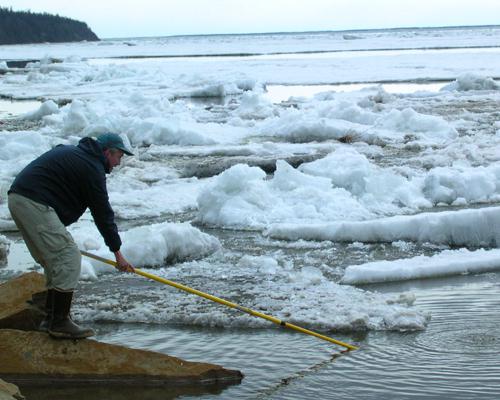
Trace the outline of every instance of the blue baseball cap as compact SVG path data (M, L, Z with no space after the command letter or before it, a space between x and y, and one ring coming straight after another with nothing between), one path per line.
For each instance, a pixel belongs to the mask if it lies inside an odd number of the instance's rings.
M122 139L118 134L112 133L105 133L97 136L97 142L105 149L115 148L132 157L133 153L126 148Z

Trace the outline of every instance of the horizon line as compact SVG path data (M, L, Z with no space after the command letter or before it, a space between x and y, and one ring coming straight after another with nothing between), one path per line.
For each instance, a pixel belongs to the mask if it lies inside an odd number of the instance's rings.
M193 37L208 36L248 36L252 35L293 34L329 33L332 32L338 33L347 32L359 32L382 31L414 30L419 29L448 29L471 28L477 28L500 27L500 24L482 24L480 25L453 25L431 26L392 27L388 28L366 28L333 30L315 30L293 31L276 31L256 32L234 33L215 33L175 34L144 36L136 36L106 37L100 38L100 40L123 39L139 39L150 38L173 37L171 38L180 37L185 37L189 36Z

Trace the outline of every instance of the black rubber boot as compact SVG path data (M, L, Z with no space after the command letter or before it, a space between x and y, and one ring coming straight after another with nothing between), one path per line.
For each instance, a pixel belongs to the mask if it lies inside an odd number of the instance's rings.
M48 332L49 327L52 319L53 307L53 294L54 290L52 289L48 289L47 292L45 309L46 315L45 317L40 324L38 330L44 332Z
M67 339L83 339L94 335L94 330L87 328L83 328L74 323L70 317L70 312L73 295L72 291L65 292L54 290L53 293L53 317L48 332L53 337Z

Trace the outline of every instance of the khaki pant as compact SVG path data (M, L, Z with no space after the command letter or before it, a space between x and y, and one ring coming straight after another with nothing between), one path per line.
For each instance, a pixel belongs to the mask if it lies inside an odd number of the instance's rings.
M71 291L75 289L80 275L81 265L81 255L77 246L72 237L51 207L41 204L15 193L9 193L8 198L8 206L13 219L20 231L33 258L44 268L47 289L57 289L61 291Z

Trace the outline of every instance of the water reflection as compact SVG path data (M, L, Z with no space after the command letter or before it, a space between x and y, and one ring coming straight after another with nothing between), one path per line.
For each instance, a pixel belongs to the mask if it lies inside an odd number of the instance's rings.
M227 387L221 384L217 385L177 386L169 384L159 387L142 387L134 385L122 385L118 386L100 385L73 385L70 387L61 387L56 384L52 384L48 386L29 386L20 384L19 386L23 395L28 399L49 400L65 399L80 400L96 399L117 400L128 400L132 399L151 400L169 400L181 397L189 396L218 395Z

